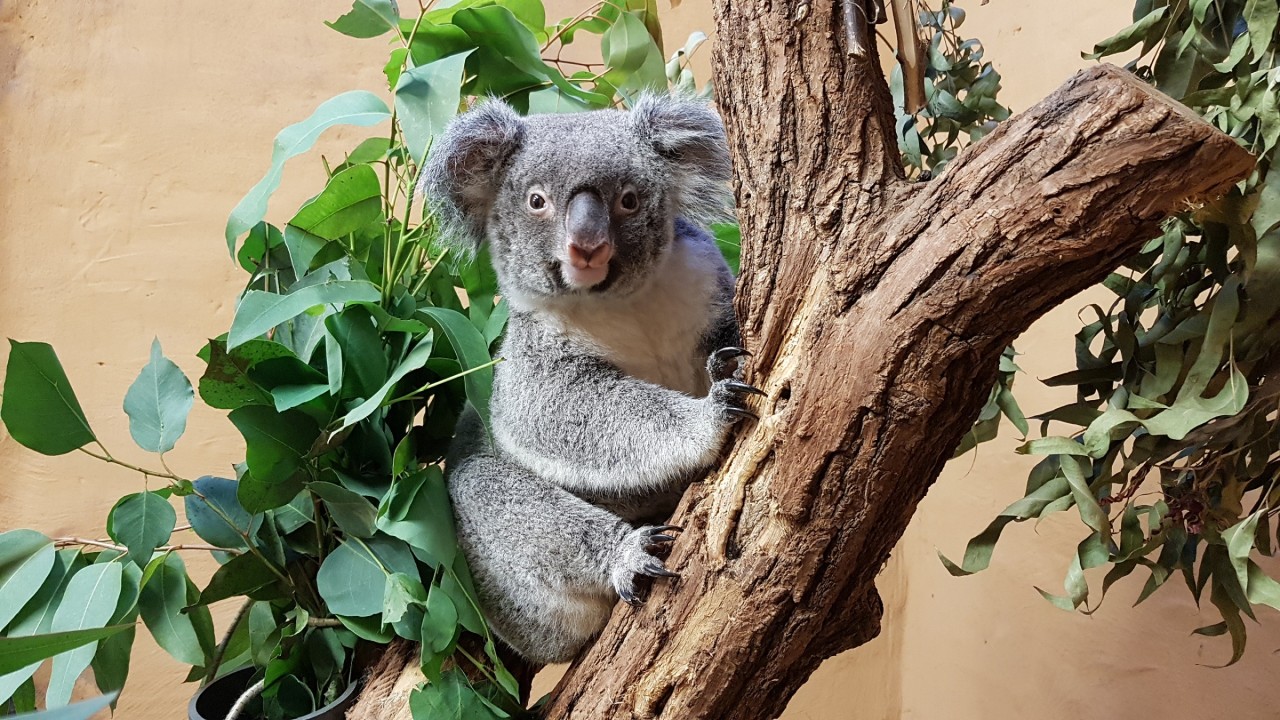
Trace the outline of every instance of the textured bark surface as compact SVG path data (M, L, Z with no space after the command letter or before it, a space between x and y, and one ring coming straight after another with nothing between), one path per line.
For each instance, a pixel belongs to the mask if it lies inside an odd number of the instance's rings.
M1194 115L1114 67L1100 66L1080 74L957 159L940 180L907 184L901 176L888 91L877 66L846 56L840 16L829 0L796 3L761 0L717 0L716 87L734 155L743 246L737 305L747 347L755 353L748 377L769 394L758 407L763 420L742 432L720 471L688 492L673 522L686 528L667 564L681 579L656 584L641 610L619 603L606 630L563 679L545 717L564 720L775 718L820 661L877 635L881 608L873 581L921 500L985 401L1002 348L1048 309L1101 279L1157 231L1160 219L1199 199L1220 193L1252 167L1252 157Z

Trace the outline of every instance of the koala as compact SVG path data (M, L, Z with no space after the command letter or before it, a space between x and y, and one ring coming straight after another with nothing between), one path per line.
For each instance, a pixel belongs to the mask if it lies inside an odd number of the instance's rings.
M726 213L730 165L723 127L714 111L695 101L647 96L630 109L522 117L501 101L489 100L457 118L434 146L421 183L443 233L473 252L486 242L510 316L495 372L489 429L471 407L463 414L445 464L461 548L474 575L482 607L494 633L517 652L537 663L567 662L602 629L618 598L637 604L637 577L673 577L655 553L674 540L676 527L663 524L688 484L715 462L734 424L755 416L744 404L746 394L761 392L739 381L734 372L742 355L731 301L734 279L712 238L698 225Z

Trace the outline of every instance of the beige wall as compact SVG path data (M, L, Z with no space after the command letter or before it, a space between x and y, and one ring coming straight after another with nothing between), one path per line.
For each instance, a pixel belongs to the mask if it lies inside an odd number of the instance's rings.
M241 276L227 258L220 233L228 210L266 168L272 136L284 125L307 115L319 101L349 88L380 88L382 41L349 41L318 24L341 13L346 0L311 3L194 2L78 3L0 1L0 336L54 343L105 446L131 462L152 463L131 445L120 404L155 335L193 379L201 364L192 356L206 338L225 330ZM1104 608L1092 618L1054 610L1032 588L1057 589L1080 529L1067 518L1009 530L990 571L968 579L951 579L936 560L935 547L952 555L1020 490L1028 467L1006 438L952 464L924 504L879 582L888 608L883 635L870 644L827 662L795 699L785 717L797 719L1117 718L1149 713L1171 718L1267 718L1280 699L1273 677L1279 669L1280 622L1265 609L1241 664L1221 672L1205 668L1230 654L1226 640L1188 637L1189 630L1214 618L1198 612L1181 587L1166 588L1137 610L1128 608L1143 579L1119 583ZM985 7L971 1L968 34L982 37L1005 77L1005 103L1024 109L1080 66L1079 52L1124 23L1129 3L1118 0L993 0ZM99 536L112 499L143 486L140 478L76 455L50 459L25 451L0 431L0 529L35 526L52 534ZM179 685L183 670L142 637L119 716L141 720L178 717L192 687ZM1020 394L1028 410L1045 409L1059 398L1033 381L1059 371L1069 356L1077 303L1051 314L1022 339ZM222 472L243 449L221 414L196 406L187 434L169 460L180 474ZM315 160L302 158L290 165L275 208L295 207L323 177ZM677 47L691 29L711 27L706 3L688 0L668 17L667 45ZM338 151L360 135L335 132L320 148ZM558 0L567 11L579 2Z

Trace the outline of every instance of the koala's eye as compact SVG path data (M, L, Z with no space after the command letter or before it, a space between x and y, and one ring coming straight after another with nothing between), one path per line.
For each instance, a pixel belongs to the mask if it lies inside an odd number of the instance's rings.
M626 213L634 212L638 209L640 204L638 194L632 189L626 188L618 199L619 208Z
M540 211L546 208L547 204L545 197L540 192L531 192L528 198L528 204L530 208L535 211Z

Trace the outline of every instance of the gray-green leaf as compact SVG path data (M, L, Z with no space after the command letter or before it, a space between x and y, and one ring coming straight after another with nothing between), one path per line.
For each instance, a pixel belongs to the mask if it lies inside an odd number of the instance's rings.
M108 531L113 540L128 547L129 558L141 567L147 564L154 550L168 541L176 524L176 512L166 499L154 492L143 492L127 495L115 504L109 516Z
M365 91L352 91L337 96L321 104L310 117L281 131L275 138L270 168L267 173L234 208L227 222L225 234L229 252L234 254L238 238L262 220L266 212L270 196L279 187L285 161L310 149L325 130L336 125L372 126L390 118L390 112L383 101L373 94Z
M118 561L91 565L78 571L68 582L61 605L57 608L50 628L55 632L73 631L105 627L110 620L116 608L122 590L122 566ZM49 708L64 706L68 703L76 680L91 663L96 647L96 641L56 655L53 659L46 699Z
M177 365L164 356L158 339L153 341L150 360L130 387L124 399L124 409L130 420L130 433L139 447L150 452L163 453L172 449L185 430L187 417L194 401L193 386Z

